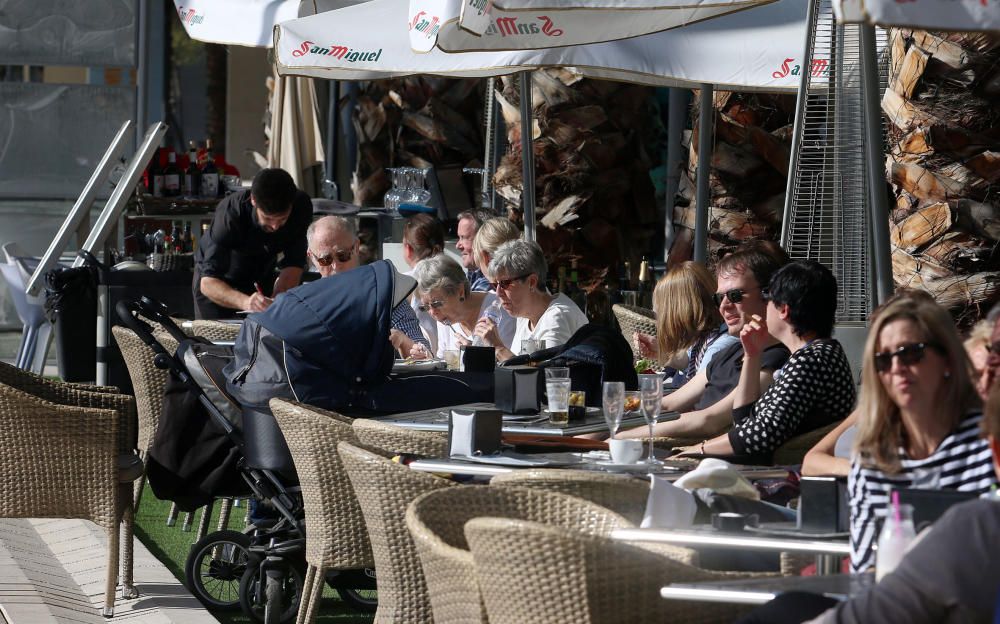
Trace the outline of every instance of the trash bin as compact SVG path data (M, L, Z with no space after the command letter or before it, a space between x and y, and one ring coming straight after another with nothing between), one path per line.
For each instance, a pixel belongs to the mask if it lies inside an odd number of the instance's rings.
M59 376L66 382L92 382L95 378L97 294L97 271L92 265L74 268L59 267L46 272L46 294L45 309L47 318L53 324Z

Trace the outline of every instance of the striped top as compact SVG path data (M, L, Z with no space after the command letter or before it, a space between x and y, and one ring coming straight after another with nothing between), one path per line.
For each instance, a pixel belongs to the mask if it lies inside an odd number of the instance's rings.
M945 438L931 456L918 460L908 459L903 449L899 449L901 472L890 476L877 469L863 466L857 457L852 462L848 480L848 490L850 513L851 572L861 572L875 563L874 548L883 522L876 514L888 506L891 490L901 488L950 489L985 494L996 482L991 453L986 441L981 437L979 425L983 414L976 412L963 419L954 431Z

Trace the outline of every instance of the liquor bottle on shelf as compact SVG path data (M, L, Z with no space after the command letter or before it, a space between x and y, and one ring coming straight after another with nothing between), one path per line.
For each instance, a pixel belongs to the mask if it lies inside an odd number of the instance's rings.
M191 198L199 197L201 193L201 173L198 166L197 151L197 147L194 141L189 141L188 160L188 164L184 178L184 196Z
M163 191L162 195L165 197L175 197L180 195L181 191L181 179L183 174L177 164L176 154L173 150L169 150L167 156L167 164L163 171Z
M557 272L557 293L566 293L566 271L564 266L559 266Z
M205 198L214 198L220 195L221 188L219 170L215 162L211 138L206 141L206 159L200 170L201 178L201 196Z
M171 251L174 253L183 253L183 239L182 239L180 222L173 222L170 235L171 241Z
M640 265L638 290L639 294L640 305L647 308L652 308L652 300L653 280L650 265L648 258L644 256Z
M183 244L182 249L184 253L189 253L193 252L193 239L190 221L185 221L184 224L182 234L181 233Z
M160 164L161 148L157 148L154 153L147 170L147 184L146 191L151 195L155 197L160 197L163 193L163 171Z

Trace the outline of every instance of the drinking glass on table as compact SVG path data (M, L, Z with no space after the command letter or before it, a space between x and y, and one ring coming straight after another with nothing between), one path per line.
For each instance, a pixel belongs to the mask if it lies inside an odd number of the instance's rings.
M561 427L569 425L569 409L570 387L571 382L569 378L563 379L546 379L546 390L550 423Z
M546 380L566 379L570 379L569 367L545 367L545 376Z
M660 412L662 395L662 376L658 374L640 374L639 379L639 384L642 414L649 428L649 450L646 462L649 465L658 465L663 463L653 457L653 441L654 435L653 428Z
M614 438L621 424L624 408L624 395L625 391L623 382L604 382L603 387L602 399L604 416L610 432L610 439Z

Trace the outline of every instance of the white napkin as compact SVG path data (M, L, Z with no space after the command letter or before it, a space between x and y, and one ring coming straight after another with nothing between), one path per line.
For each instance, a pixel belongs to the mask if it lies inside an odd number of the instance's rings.
M692 525L697 509L694 497L691 493L677 487L665 479L653 476L644 516L640 528L686 528Z
M674 483L677 487L689 490L707 488L717 493L741 497L753 500L759 500L759 494L754 486L730 464L723 460L715 458L706 458L699 463L698 467L684 475Z

